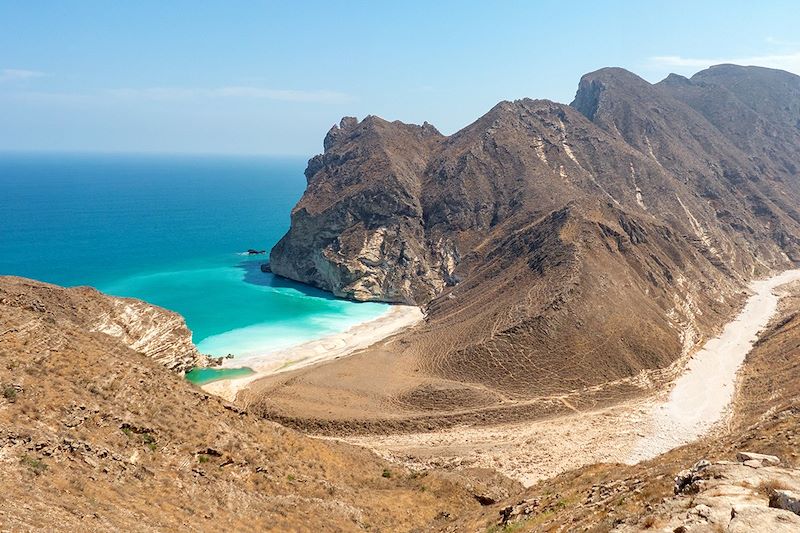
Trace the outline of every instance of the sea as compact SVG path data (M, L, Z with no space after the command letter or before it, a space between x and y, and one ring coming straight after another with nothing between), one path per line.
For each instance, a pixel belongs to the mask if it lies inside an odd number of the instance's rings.
M245 366L248 358L339 332L386 313L388 305L377 303L355 303L333 297L328 293L260 271L260 265L268 260L268 251L289 228L291 209L303 194L305 159L247 156L17 153L0 153L0 275L17 275L66 286L91 286L112 295L138 298L182 314L200 351L215 357L231 354ZM267 255L247 255L247 249L266 250Z

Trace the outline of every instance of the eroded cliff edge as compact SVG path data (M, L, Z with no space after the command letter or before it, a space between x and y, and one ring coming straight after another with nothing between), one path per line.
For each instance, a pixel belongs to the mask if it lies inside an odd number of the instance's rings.
M331 291L336 295L357 300L373 300L404 303L426 302L439 294L444 286L454 282L453 270L458 260L457 252L449 238L433 239L423 224L425 213L421 196L423 186L421 178L431 153L444 137L431 125L418 126L387 122L377 117L368 117L359 123L355 118L346 117L328 133L324 141L325 153L311 159L306 170L308 185L306 193L293 211L291 229L271 251L270 264L274 273Z
M209 366L213 361L199 352L192 342L192 334L179 314L135 299L109 296L89 287L66 288L23 278L8 276L0 276L0 305L9 313L11 309L34 312L38 319L55 324L65 322L89 331L111 336L125 346L150 358L173 371L184 373L195 367ZM35 327L36 323L32 322L26 327Z

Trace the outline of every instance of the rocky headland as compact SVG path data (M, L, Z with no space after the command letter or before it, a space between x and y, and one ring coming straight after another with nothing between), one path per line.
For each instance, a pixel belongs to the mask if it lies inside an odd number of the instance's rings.
M183 374L195 367L214 366L220 362L200 353L192 341L192 335L180 314L135 299L111 297L89 287L66 288L22 278L5 276L0 278L0 302L8 319L28 311L38 312L30 317L41 320L67 322L72 326L94 332L99 332L114 338L125 346L150 358L169 369ZM36 321L18 327L29 328L36 327Z

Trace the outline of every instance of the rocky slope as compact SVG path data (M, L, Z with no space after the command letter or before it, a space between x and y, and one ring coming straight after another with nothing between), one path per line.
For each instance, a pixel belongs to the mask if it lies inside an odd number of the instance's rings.
M742 368L730 420L714 433L694 443L678 448L638 465L599 464L574 470L545 481L512 498L463 519L456 527L466 531L484 530L526 532L561 531L605 531L722 532L796 531L800 522L799 509L792 502L800 488L800 303L800 282L785 289L779 313L761 335ZM763 454L772 457L757 457L752 452Z
M796 494L800 481L798 450L800 404L800 283L782 303L780 314L761 337L744 368L731 423L718 434L636 466L596 465L571 471L527 489L486 470L409 472L356 447L307 437L264 420L206 394L118 339L75 322L75 313L96 305L97 292L68 290L17 278L1 279L0 318L0 481L3 485L0 527L12 531L89 529L93 531L233 530L240 531L641 531L794 531L798 524ZM776 455L779 461L750 455L739 456L741 449ZM536 442L519 453L537 454Z
M261 403L265 414L287 422L325 427L327 419L357 416L359 429L396 427L398 418L412 418L427 427L437 411L452 424L467 422L463 409L485 410L477 419L507 419L510 404L542 400L524 416L548 414L565 408L556 398L563 395L591 404L639 393L662 378L658 373L715 332L739 307L746 280L794 265L800 254L797 105L798 76L772 70L724 66L699 73L690 80L673 76L655 86L622 69L604 69L584 76L571 106L538 100L502 101L476 122L448 137L428 125L416 126L374 118L345 119L326 136L325 153L309 161L307 190L292 214L292 227L270 254L273 272L355 299L413 303L426 307L427 323L360 358L261 382L247 401ZM371 381L362 368L393 379Z
M691 81L674 75L655 86L622 69L605 69L583 76L571 107L544 101L502 102L473 124L447 138L430 125L414 126L370 116L360 122L349 116L331 130L324 141L325 153L310 160L306 173L309 188L292 213L292 228L270 254L274 272L359 300L377 300L426 304L459 279L468 279L475 265L468 258L480 250L497 228L518 229L574 201L598 200L652 223L663 223L686 234L717 267L750 274L756 256L771 265L796 252L797 211L785 194L797 195L797 106L800 101L800 77L767 69L721 66L697 74Z
M139 323L133 328L132 316L154 317L154 324L173 325L173 316L157 309L148 311L128 300L117 301L130 316L122 319L113 315L115 299L87 289L65 289L28 280L0 277L0 499L0 529L7 531L412 531L445 529L459 516L519 491L519 485L491 472L431 473L414 474L380 459L363 449L309 438L256 417L201 391L153 359L169 364L186 360L185 344L166 336L163 344L150 341ZM97 323L120 324L110 334L98 332ZM149 350L156 358L131 348L132 344Z
M52 320L67 321L72 325L93 332L100 332L115 338L124 345L153 359L167 368L183 373L194 367L206 367L214 362L200 353L192 342L192 336L182 317L176 313L135 299L110 297L89 287L65 288L21 278L0 276L0 304L7 309L15 308L42 312Z

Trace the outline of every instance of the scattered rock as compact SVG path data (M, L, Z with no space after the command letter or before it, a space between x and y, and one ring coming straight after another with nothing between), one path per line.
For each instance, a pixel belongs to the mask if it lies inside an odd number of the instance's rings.
M701 460L694 464L692 468L687 470L683 470L677 474L674 480L675 483L674 488L674 494L689 493L695 493L699 491L703 483L703 479L700 473L712 465L708 460Z
M800 516L800 496L797 492L779 489L772 492L769 497L769 507L786 510Z
M696 515L702 518L707 519L711 517L712 511L710 507L704 504L699 504L693 508L691 512Z
M766 455L753 452L739 451L736 457L739 462L747 464L747 461L758 461L761 463L768 463L774 465L780 464L780 458L772 455Z
M248 255L259 255L266 254L266 250L260 250L252 249L248 249L247 252Z
M500 512L500 520L497 524L502 526L515 519L529 515L540 509L540 501L533 497L532 499L524 500L512 506L505 506Z
M207 449L197 451L196 454L199 455L204 455L212 457L221 457L222 453L219 451L210 447L206 448Z

